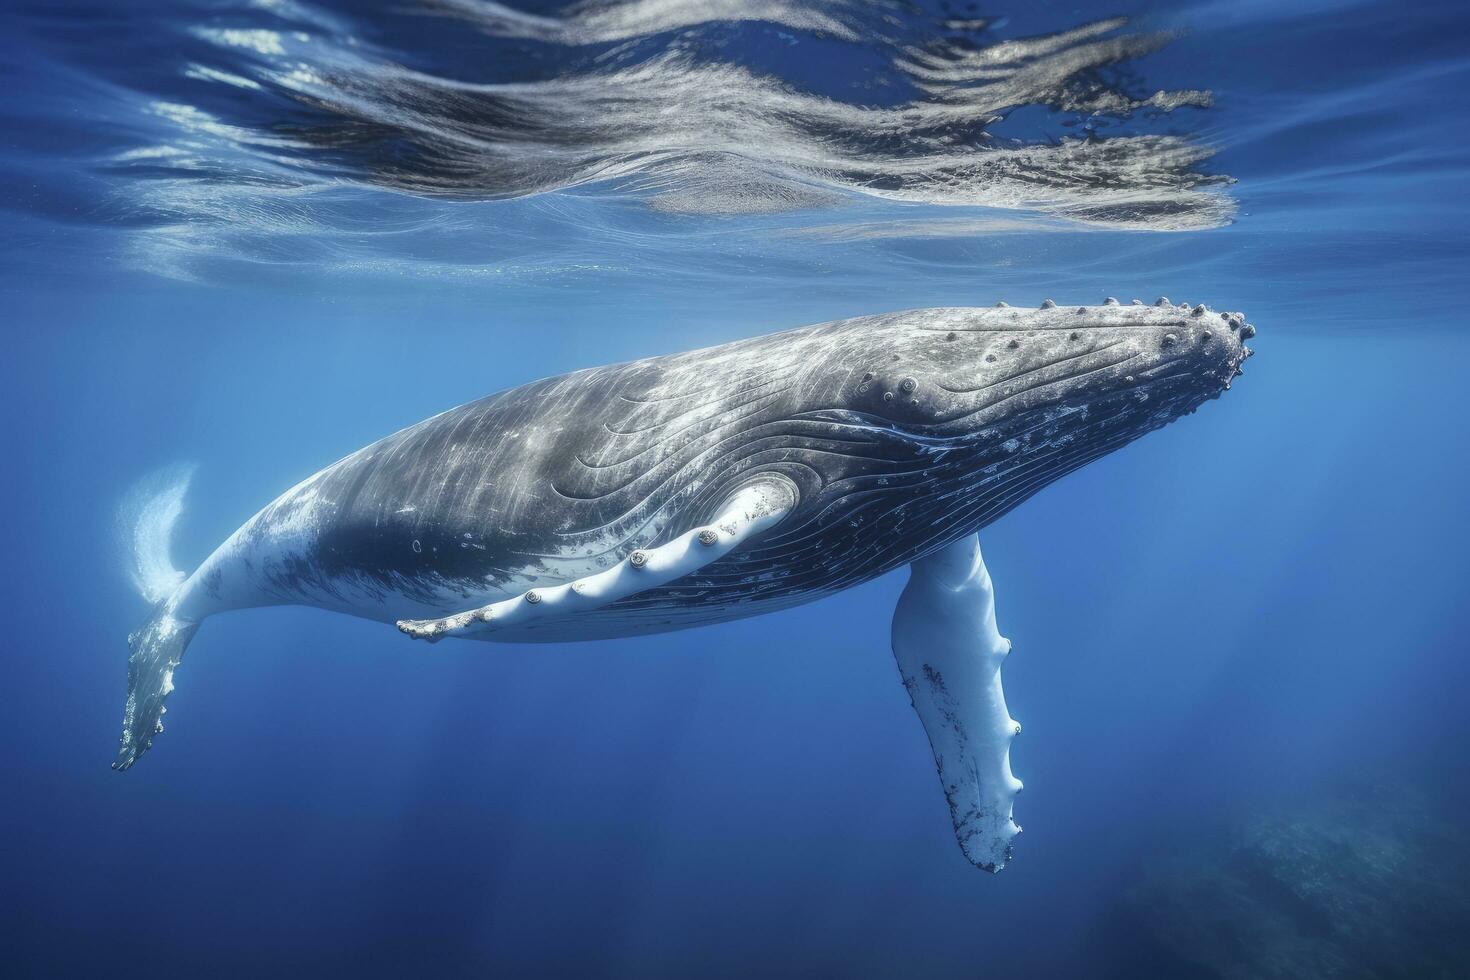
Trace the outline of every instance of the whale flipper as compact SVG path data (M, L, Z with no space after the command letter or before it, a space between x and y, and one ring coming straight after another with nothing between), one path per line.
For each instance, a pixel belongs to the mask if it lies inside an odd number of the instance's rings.
M511 627L523 627L539 619L566 616L597 609L627 597L669 583L714 562L739 545L777 523L796 503L795 491L788 481L772 479L750 483L731 497L710 524L690 530L654 549L636 550L619 563L599 573L548 588L530 590L520 595L442 618L397 621L398 628L409 636L434 642L446 636L469 637Z
M1012 644L996 630L993 587L980 550L978 535L972 535L911 564L911 577L898 602L892 624L892 644L904 684L928 734L960 847L972 864L996 874L1010 858L1012 841L1021 829L1011 820L1013 800L1023 785L1011 774L1009 747L1021 726L1008 715L999 669Z

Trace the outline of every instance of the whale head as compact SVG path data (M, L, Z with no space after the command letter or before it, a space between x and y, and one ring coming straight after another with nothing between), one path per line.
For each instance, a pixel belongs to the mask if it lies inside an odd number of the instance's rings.
M1252 352L1244 343L1256 332L1242 315L1160 300L1153 304L1059 305L1050 301L1032 310L1006 306L909 311L866 323L857 338L849 339L832 381L842 416L906 444L908 452L891 453L892 474L916 473L914 494L946 501L929 515L943 526L972 531L995 519L1060 476L1198 408L1227 390Z
M1239 313L1217 313L1204 306L1175 305L1163 297L1151 305L1123 305L1111 299L1101 306L1061 307L1049 301L1036 310L1016 310L1005 305L985 310L946 311L915 326L907 341L910 363L926 362L935 368L930 378L934 387L933 426L956 435L978 434L991 425L1050 423L1079 413L1096 422L1102 415L1114 420L1113 427L1151 429L1188 413L1228 389L1252 351L1244 344L1256 331ZM879 396L889 411L916 408L917 378L900 379L895 397Z

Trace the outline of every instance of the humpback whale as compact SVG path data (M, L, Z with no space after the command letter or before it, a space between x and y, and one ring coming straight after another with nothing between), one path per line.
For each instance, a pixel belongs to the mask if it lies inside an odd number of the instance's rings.
M116 769L129 769L155 741L183 652L204 619L227 610L282 604L309 605L395 624L408 637L433 643L448 638L517 642L589 640L695 627L808 603L908 564L912 572L892 618L892 646L904 685L929 737L957 839L970 862L994 873L1006 865L1016 833L1009 748L1020 727L1007 712L999 671L1011 645L997 630L993 589L977 533L1057 478L1217 398L1240 372L1254 328L1241 315L1161 300L1154 304L1065 306L922 309L841 320L702 349L579 371L529 383L444 412L369 445L308 477L250 518L187 576L180 572L130 642L128 690ZM167 554L168 519L150 550Z

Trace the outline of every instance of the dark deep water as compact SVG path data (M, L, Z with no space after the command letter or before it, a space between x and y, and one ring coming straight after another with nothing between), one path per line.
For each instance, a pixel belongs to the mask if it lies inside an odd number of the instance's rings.
M1469 609L1467 156L1470 15L1456 3L1012 4L1016 11L826 2L765 4L752 22L730 18L753 4L601 3L563 20L527 20L488 3L8 3L3 15L0 284L5 644L4 805L0 807L0 945L7 977L488 976L1254 977L1463 975L1470 918ZM1246 312L1261 331L1247 374L1220 402L1062 480L983 533L1003 630L1017 645L1005 671L1024 834L1002 876L979 873L956 850L927 746L888 652L888 623L902 574L772 617L643 639L559 646L416 645L386 626L306 609L252 610L209 621L180 669L166 736L125 776L108 770L121 717L127 636L147 611L128 583L115 515L130 485L162 465L199 465L173 555L190 568L263 503L321 466L392 430L494 390L545 375L850 315L921 306L1092 302L1163 295ZM993 45L1027 37L1033 45L1012 64Z

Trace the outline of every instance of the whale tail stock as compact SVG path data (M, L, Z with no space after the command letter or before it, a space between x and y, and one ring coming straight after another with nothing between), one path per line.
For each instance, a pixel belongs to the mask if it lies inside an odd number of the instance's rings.
M133 489L119 511L120 525L129 547L131 577L140 594L154 604L149 619L129 636L128 687L121 740L112 768L123 771L133 765L163 729L164 702L173 688L173 674L199 623L179 614L178 607L187 575L174 567L170 558L171 540L193 472L193 466L172 466L148 476Z

